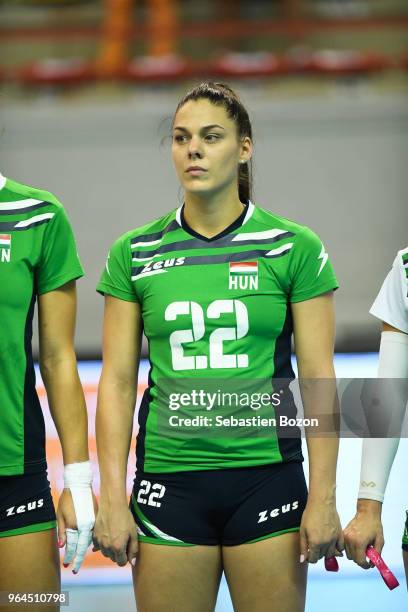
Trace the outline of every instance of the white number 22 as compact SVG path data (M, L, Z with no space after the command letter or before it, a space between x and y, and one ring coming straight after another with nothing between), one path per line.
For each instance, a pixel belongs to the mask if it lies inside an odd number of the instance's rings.
M248 332L249 328L247 308L243 302L233 299L219 299L209 304L206 315L210 319L217 319L223 314L229 313L235 314L236 322L236 327L219 327L212 332L209 337L209 368L248 368L248 354L223 354L223 342L230 340L237 340L243 338ZM169 337L172 355L173 370L200 369L206 369L208 365L208 359L207 355L188 356L184 355L183 343L197 342L203 338L205 331L204 313L201 305L196 302L184 301L178 301L168 305L165 312L165 321L174 321L179 315L191 315L192 329L177 330L172 332Z
M146 504L155 507L161 507L161 502L157 501L163 497L166 489L165 486L158 483L152 483L147 480L141 480L140 487L137 498L137 502L140 504Z

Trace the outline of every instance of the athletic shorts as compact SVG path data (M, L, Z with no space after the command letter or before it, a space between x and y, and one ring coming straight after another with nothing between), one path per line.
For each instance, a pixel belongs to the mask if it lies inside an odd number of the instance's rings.
M402 540L402 548L403 550L408 552L408 509L406 512L406 516L405 527Z
M56 517L49 483L46 471L40 473L12 476L0 476L0 537L12 536L41 531L56 527Z
M281 464L274 464L253 467L198 471L187 471L161 474L155 473L137 472L130 502L130 508L138 528L139 540L143 542L167 545L225 545L230 546L254 542L286 533L299 531L300 523L307 499L307 489L301 461Z

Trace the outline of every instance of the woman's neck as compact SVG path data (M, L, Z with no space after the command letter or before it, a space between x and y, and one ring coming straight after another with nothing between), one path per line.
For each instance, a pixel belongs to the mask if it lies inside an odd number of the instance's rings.
M204 197L200 194L186 193L185 196L184 217L188 225L196 232L208 238L217 235L230 225L237 219L244 209L244 205L239 199L235 185L232 193L223 192L209 197Z

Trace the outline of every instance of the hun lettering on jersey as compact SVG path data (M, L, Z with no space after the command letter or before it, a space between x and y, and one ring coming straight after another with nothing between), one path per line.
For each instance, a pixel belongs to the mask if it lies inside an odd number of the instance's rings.
M7 234L0 234L0 262L5 263L10 263L11 259L11 235Z

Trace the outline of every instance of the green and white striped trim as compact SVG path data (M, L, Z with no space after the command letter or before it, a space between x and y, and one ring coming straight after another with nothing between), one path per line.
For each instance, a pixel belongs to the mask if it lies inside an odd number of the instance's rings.
M145 541L149 543L184 546L193 546L194 544L187 543L164 532L154 525L142 512L136 502L132 495L132 504L136 514L142 524L154 537L145 534L138 524L137 526L139 537L142 542Z

